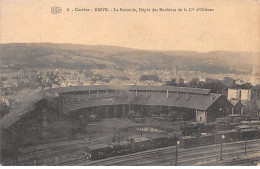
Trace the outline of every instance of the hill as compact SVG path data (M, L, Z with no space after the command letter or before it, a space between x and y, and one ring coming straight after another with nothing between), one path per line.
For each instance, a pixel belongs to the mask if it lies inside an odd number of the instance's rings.
M242 52L216 51L201 53L193 51L158 51L133 49L114 46L104 46L100 45L94 46L71 44L34 43L25 44L21 43L17 43L13 44L0 44L0 64L18 68L29 67L42 68L40 67L51 68L89 69L96 68L102 69L108 67L137 67L145 69L172 69L173 65L177 65L180 69L210 73L234 73L251 72L254 64L255 64L259 53Z

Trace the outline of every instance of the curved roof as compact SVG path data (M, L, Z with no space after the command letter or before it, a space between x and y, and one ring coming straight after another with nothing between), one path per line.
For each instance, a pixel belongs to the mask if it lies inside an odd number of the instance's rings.
M148 92L146 97L146 92L138 92L138 96L136 98L136 92L131 92L133 93L129 93L127 97L122 97L124 96L105 98L107 97L92 99L87 98L89 97L82 97L77 99L81 101L77 101L73 102L68 103L68 101L64 106L63 113L68 114L73 111L89 107L103 106L114 105L125 105L129 104L136 105L146 105L153 106L151 105L164 106L169 106L183 108L201 110L206 110L222 95L218 94L214 94L212 93L208 95L189 94L185 94L169 93L168 98L165 96L167 96L166 92Z
M7 128L27 114L34 110L35 106L34 104L38 102L43 99L48 99L57 97L62 94L67 93L102 90L121 90L128 91L126 95L117 97L107 98L92 99L82 100L81 102L72 104L68 103L65 107L68 109L63 113L67 114L71 111L86 107L90 107L104 105L130 104L149 105L160 105L180 107L201 110L205 110L213 104L220 96L219 94L214 94L210 93L210 89L203 89L182 87L164 86L117 86L95 85L90 86L81 86L69 87L55 88L44 90L26 97L22 104L5 116L0 120L0 127ZM168 94L169 98L166 98L166 91L170 92ZM138 92L138 97L135 97L136 91L135 93L136 89ZM147 91L148 94L146 98L146 92L140 92L142 91ZM212 95L214 99L212 101Z

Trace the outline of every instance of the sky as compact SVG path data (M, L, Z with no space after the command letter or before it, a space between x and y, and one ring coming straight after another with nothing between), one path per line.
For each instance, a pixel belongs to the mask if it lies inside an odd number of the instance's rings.
M158 50L189 50L203 52L218 50L259 52L260 40L260 36L259 32L260 28L260 5L259 1L251 0L168 0L106 0L45 0L41 1L37 0L1 0L0 15L0 43L29 43L38 42L65 43L92 45L110 45L141 49ZM69 12L65 10L68 8L72 9L79 8L85 8L89 9L100 8L162 8L206 8L214 9L214 12L108 12ZM51 14L51 6L57 6L62 8L62 12L57 14Z

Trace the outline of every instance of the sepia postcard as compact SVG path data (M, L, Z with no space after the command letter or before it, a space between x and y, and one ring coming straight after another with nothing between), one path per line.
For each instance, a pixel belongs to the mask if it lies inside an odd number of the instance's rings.
M260 166L260 0L78 0L0 0L0 166L7 166Z

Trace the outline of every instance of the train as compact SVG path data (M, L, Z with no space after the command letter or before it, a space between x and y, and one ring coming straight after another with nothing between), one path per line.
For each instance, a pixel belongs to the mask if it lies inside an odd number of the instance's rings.
M251 126L245 125L241 125L243 126L238 126L234 129L218 131L214 131L210 133L201 133L197 135L193 136L183 136L178 138L180 141L180 147L186 148L198 146L208 145L213 144L217 144L226 142L230 142L242 140L248 140L260 138L260 128L255 128Z
M118 156L129 154L142 151L153 149L176 145L177 141L179 141L179 147L185 148L189 148L199 146L209 145L242 140L247 140L260 138L260 128L242 127L243 128L238 128L230 130L222 131L216 131L209 133L200 133L199 135L191 136L182 136L178 137L176 134L170 135L152 136L142 137L133 137L125 141L117 142L110 144L103 144L91 146L87 147L85 152L86 158L92 160L96 160L105 158L109 157Z
M110 157L124 155L138 152L152 149L165 147L170 146L175 144L176 146L176 141L177 139L174 134L174 136L159 136L139 137L134 137L130 138L126 141L123 141L110 144L102 144L98 145L88 146L85 153L87 159L96 160L105 158Z

